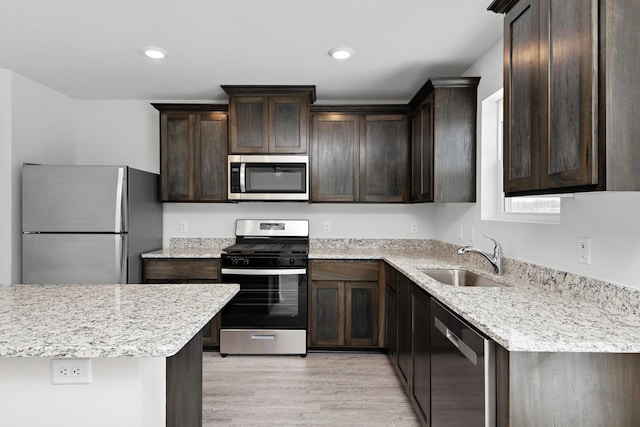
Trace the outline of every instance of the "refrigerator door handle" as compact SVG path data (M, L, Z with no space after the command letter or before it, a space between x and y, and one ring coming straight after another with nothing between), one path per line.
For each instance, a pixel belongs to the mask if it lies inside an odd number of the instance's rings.
M127 283L127 258L128 258L126 245L127 245L126 239L126 235L120 235L118 240L116 239L115 251L116 267L116 275L119 279L118 283L122 284Z
M115 216L115 230L119 232L123 231L123 214L124 216L123 207L123 195L124 173L124 168L118 168L117 182L116 191Z

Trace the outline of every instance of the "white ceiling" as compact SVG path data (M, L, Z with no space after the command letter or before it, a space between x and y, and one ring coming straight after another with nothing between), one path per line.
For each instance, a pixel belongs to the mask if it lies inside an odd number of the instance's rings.
M0 67L11 70L74 98L85 99L227 100L220 84L289 84L316 85L318 102L391 102L408 101L429 77L459 76L502 36L502 17L486 10L489 0L104 0L0 0ZM338 62L327 56L328 49L345 45L352 47L356 53L348 62ZM156 62L143 56L140 50L147 46L158 46L168 51L167 59Z

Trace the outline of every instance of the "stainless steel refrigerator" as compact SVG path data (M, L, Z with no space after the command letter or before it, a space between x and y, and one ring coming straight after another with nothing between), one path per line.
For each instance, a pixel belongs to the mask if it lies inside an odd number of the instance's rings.
M24 164L22 172L22 249L23 283L141 283L142 273L140 254L162 248L162 206L159 195L159 175L123 166L61 166Z

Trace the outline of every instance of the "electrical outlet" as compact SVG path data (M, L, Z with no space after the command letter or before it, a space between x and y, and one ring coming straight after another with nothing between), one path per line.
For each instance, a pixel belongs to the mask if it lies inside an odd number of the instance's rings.
M185 233L188 232L188 221L184 220L180 220L179 223L179 230L181 233Z
M412 222L411 224L410 222L409 230L411 234L417 234L418 232L418 224L414 222Z
M92 378L91 359L51 359L52 384L88 384L92 382Z
M588 237L578 237L577 249L578 251L578 262L585 264L591 264L591 239Z
M324 233L331 233L331 222L329 221L325 221L324 224Z
M475 228L473 225L469 225L467 229L467 233L466 238L468 242L474 242L475 240Z

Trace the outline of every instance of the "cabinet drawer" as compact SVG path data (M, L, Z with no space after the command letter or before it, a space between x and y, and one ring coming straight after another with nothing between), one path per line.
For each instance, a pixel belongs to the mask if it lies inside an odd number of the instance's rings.
M145 280L189 280L196 279L217 281L219 278L219 260L215 259L144 259L144 267L143 276Z
M348 281L352 280L359 281L378 281L378 262L348 261L321 261L311 261L311 276L312 280L333 280Z

